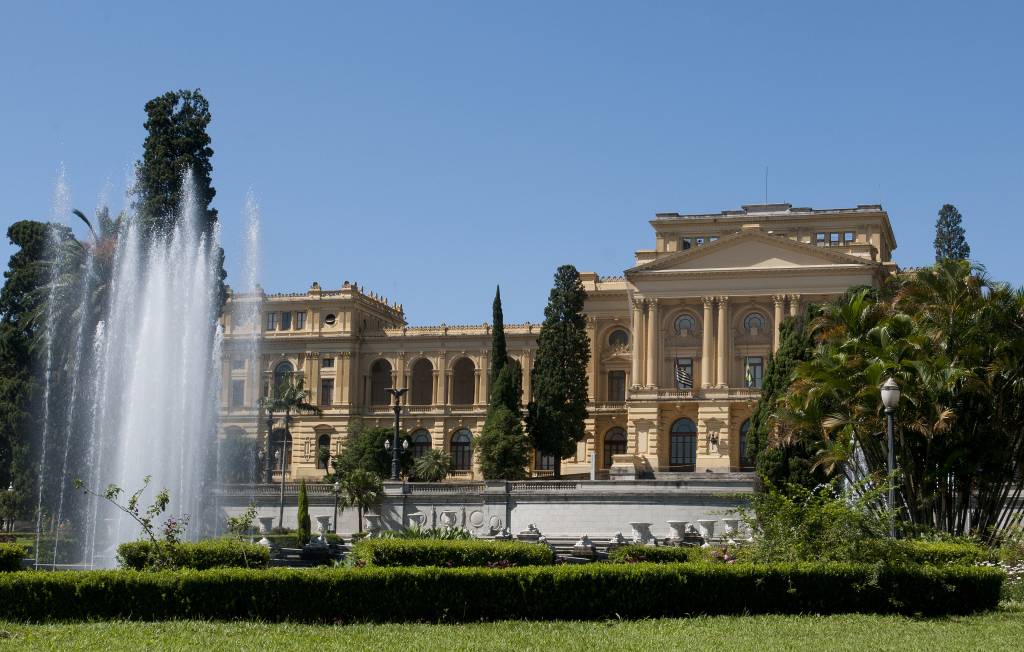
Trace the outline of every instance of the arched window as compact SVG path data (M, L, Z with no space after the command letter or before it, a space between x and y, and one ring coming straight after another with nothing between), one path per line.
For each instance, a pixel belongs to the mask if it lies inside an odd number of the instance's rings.
M623 349L629 346L629 334L623 329L616 329L608 336L608 344L611 349Z
M766 318L758 312L752 312L745 317L743 323L744 330L749 333L757 332L758 333L763 333L766 329Z
M467 429L459 429L453 434L451 442L451 462L453 470L464 471L469 471L472 467L472 451L471 447L472 437L471 432Z
M693 333L696 329L696 321L690 314L681 314L676 319L674 323L674 328L677 335L684 335Z
M411 440L411 450L412 456L415 460L420 457L432 447L432 443L430 433L424 429L419 429L412 433Z
M604 439L602 469L609 469L613 462L613 456L617 454L625 454L627 447L627 436L625 430L618 427L614 427L607 432Z
M474 404L475 392L475 364L468 358L460 358L453 366L452 389L452 394L451 405L466 406Z
M291 377L294 372L294 366L288 361L283 361L275 366L273 373L273 385L272 390L274 395L277 396L281 386L283 384Z
M694 471L696 459L696 426L693 421L687 418L680 418L673 423L670 430L670 466L677 470Z
M392 385L391 373L392 369L390 364L387 360L379 359L371 365L370 376L370 405L376 406L389 404L389 399L388 390Z
M754 460L749 457L747 451L749 430L751 424L750 419L746 419L740 427L739 446L739 462L741 469L748 470L754 466Z
M321 469L326 471L329 467L330 455L330 451L331 435L326 433L320 435L317 439L316 462L316 468Z
M411 377L411 388L409 402L412 405L431 405L433 402L433 367L430 361L423 357L415 362L412 368Z

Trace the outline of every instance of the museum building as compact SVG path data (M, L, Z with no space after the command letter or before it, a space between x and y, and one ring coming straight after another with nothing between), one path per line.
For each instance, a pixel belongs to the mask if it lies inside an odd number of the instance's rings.
M636 251L635 265L618 277L582 272L588 333L590 337L588 436L562 465L563 474L606 476L611 468L630 477L664 477L671 473L750 470L752 462L744 456L747 429L770 355L778 348L780 322L811 304L840 295L852 286L877 285L897 268L890 258L896 244L887 213L878 205L822 210L767 203L713 214L658 213L651 221L655 248ZM334 455L341 450L352 419L390 428L394 420L388 388L408 387L401 418L415 456L433 447L451 454L453 479L480 479L471 444L484 423L488 393L490 324L409 327L402 306L345 280L340 289L328 290L315 283L304 293L230 295L221 319L224 335L220 411L220 436L264 441L267 424L257 407L259 398L289 375L301 373L321 416L297 415L286 433L280 418L272 426L271 453L287 479L323 477L324 465L316 451L326 448ZM505 324L509 355L523 366L524 403L531 397L530 377L540 324ZM531 475L550 475L554 459L536 454L531 462ZM254 344L260 355L258 369L251 361Z

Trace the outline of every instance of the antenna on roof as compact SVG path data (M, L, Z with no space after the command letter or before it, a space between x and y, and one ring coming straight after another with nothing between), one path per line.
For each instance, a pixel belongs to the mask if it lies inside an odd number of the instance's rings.
M764 204L767 205L768 203L768 165L766 165L764 175Z

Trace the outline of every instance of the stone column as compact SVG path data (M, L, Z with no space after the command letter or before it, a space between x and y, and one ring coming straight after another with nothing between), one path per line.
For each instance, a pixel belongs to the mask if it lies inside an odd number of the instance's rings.
M773 343L772 353L776 353L778 351L780 344L780 328L783 317L783 305L786 298L782 295L777 295L772 297L774 305Z
M645 344L647 364L646 375L646 385L649 387L656 387L658 383L657 367L658 335L658 299L648 299L647 330L646 344Z
M790 316L795 317L798 315L800 306L801 295L797 294L789 295L790 305Z
M702 387L709 388L714 385L713 371L711 363L712 349L713 325L713 297L707 296L702 298L703 306L702 356L700 370L702 382Z
M588 382L588 394L590 401L597 402L597 353L596 330L596 319L588 314L585 318L586 322L587 333L590 345L589 344L590 357L587 368Z
M340 400L341 404L351 408L352 401L350 397L353 373L352 375L351 352L342 352L339 357L338 366L336 373L336 384L340 387L336 387L336 391L341 391Z
M320 405L320 393L321 389L320 384L320 356L319 352L306 352L307 362L307 367L309 370L309 374L306 387L310 394L310 402L314 405Z
M643 300L639 299L633 299L632 324L631 361L632 363L630 384L636 386L641 384L641 362L642 348L641 343L643 338L642 327L643 329L642 312Z
M716 380L719 387L729 387L726 350L729 330L728 325L729 316L728 315L728 297L718 297L719 308L718 313L717 362L717 369Z
M221 382L221 405L222 409L228 409L231 404L232 383L231 382L231 363L230 356L226 356L222 359Z
M442 403L439 395L440 381L439 383L440 370L435 368L432 372L432 402L434 405L438 405Z
M444 405L451 405L452 393L452 382L453 376L451 371L446 369L445 372L445 386Z
M478 406L481 402L481 397L483 393L482 371L478 366L474 372L475 377L474 388L474 399L473 404Z
M532 382L533 352L529 350L523 352L521 363L522 368L523 396L523 405L527 404L532 398Z

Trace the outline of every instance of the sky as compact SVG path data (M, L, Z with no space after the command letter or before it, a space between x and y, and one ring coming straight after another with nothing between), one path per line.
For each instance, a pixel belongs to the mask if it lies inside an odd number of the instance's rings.
M495 286L500 283L506 322L540 321L556 266L567 263L602 274L619 274L633 264L633 251L654 247L649 220L658 212L716 212L763 201L776 202L827 209L880 202L890 215L899 245L893 257L903 267L932 262L934 223L941 204L954 203L961 211L973 256L996 279L1024 285L1020 256L1024 200L1024 54L1024 5L1017 3L400 2L263 3L185 2L164 3L5 2L0 31L0 224L51 217L57 168L64 164L74 206L89 213L104 200L117 211L134 161L141 156L145 102L169 89L200 88L211 104L214 180L229 282L241 282L245 193L253 191L262 209L261 283L269 292L303 292L314 281L333 289L347 280L403 303L410 325L488 322ZM4 239L0 260L14 250Z

